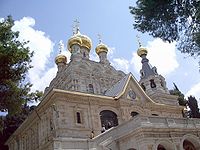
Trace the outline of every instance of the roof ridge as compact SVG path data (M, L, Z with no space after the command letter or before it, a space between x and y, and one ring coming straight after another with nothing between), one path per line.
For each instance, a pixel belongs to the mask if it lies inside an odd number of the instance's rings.
M132 73L130 72L127 74L120 80L105 92L105 95L108 96L112 96L113 97L118 95L123 89L130 75L132 76Z

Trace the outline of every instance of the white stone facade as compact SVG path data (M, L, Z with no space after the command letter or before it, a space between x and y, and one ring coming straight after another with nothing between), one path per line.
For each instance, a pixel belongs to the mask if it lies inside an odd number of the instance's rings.
M80 44L76 43L70 47L73 56L69 64L57 60L57 64L59 68L56 76L46 90L42 101L32 113L14 133L7 142L10 150L200 150L200 119L183 118L182 112L184 108L178 105L176 97L169 95L163 76L151 76L151 79L155 79L156 83L160 83L157 79L162 79L164 86L158 86L152 90L147 88L145 92L139 84L144 82L148 88L148 78L142 79L138 83L132 74L126 74L113 68L108 61L104 62L96 62L89 60L89 50ZM70 41L74 44L79 39L73 36L76 41ZM106 57L105 51L102 57ZM81 37L79 33L78 37Z

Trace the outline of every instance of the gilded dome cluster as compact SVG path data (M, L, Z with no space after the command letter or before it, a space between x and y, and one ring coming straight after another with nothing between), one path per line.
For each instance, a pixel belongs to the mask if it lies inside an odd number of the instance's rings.
M71 37L69 38L68 43L68 49L71 53L72 51L71 47L76 44L82 47L85 47L89 52L92 46L92 42L91 40L88 36L81 34L79 31Z

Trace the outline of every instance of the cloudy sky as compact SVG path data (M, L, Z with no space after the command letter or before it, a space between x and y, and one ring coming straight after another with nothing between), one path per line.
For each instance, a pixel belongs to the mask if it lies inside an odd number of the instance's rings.
M78 19L80 23L80 32L90 37L93 43L92 49L90 53L90 58L98 62L98 58L95 52L95 48L98 43L98 34L100 34L103 42L109 46L109 59L112 65L118 69L120 69L127 73L132 72L139 81L139 71L141 67L140 58L137 54L138 45L136 35L139 35L141 40L142 45L148 49L148 57L152 66L156 66L159 74L163 75L166 79L168 88L173 89L173 81L186 96L191 95L195 96L200 102L200 74L198 66L198 62L199 61L182 54L176 50L176 43L165 43L161 40L152 38L146 34L142 34L133 29L132 25L134 21L133 17L129 12L128 7L135 5L135 0L108 0L110 1L103 0L99 1L95 0L87 0L83 1L77 0L70 1L62 0L57 1L53 0L41 0L43 1L35 0L30 1L24 0L15 1L11 0L0 0L0 18L4 18L8 15L11 15L15 21L14 31L20 31L20 40L28 40L30 41L28 45L33 52L34 50L34 56L32 59L32 65L35 67L29 71L29 79L33 85L32 90L43 90L49 83L56 74L57 68L54 62L54 58L58 53L58 44L60 40L64 40L65 50L64 52L67 56L69 62L70 60L70 54L66 47L67 40L72 36L72 27L74 23L74 20Z

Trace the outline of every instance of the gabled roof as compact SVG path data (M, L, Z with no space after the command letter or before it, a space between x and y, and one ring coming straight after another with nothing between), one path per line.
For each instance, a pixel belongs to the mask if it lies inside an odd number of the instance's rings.
M120 95L128 82L127 82L131 75L132 77L132 74L130 73L129 73L125 76L119 81L109 89L105 92L105 96L107 96L116 97Z
M140 86L138 82L132 74L133 73L129 73L125 76L118 82L105 92L105 96L113 97L114 99L118 99L124 94L131 79L131 77L135 85L148 100L149 101L153 102L154 103L155 103L143 90L141 86Z

